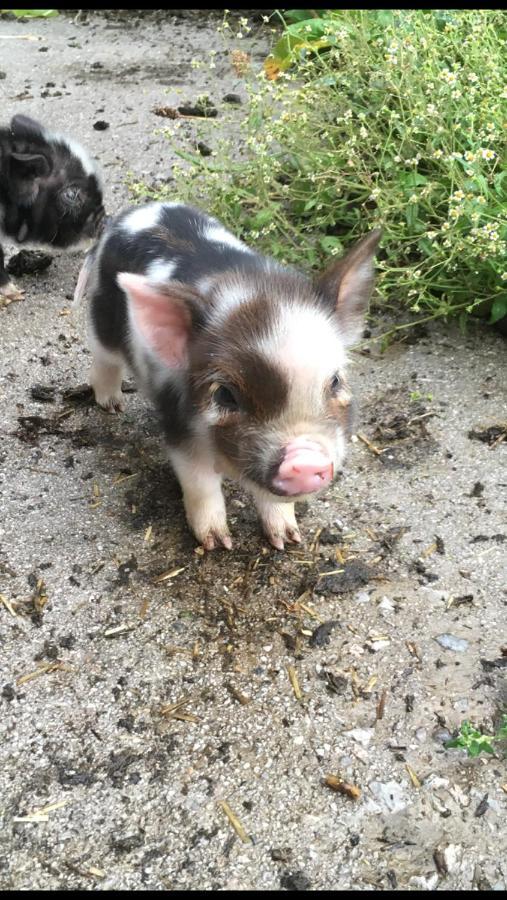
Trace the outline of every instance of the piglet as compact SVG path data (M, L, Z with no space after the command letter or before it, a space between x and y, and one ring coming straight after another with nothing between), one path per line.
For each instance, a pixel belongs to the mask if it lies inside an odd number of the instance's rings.
M66 248L88 238L96 238L100 232L104 217L101 180L97 166L82 147L70 138L48 131L35 121L25 115L15 115L8 127L0 127L0 233L20 244L31 243ZM10 282L4 266L4 254L0 243L0 305L22 297L22 293Z
M74 298L78 302L86 293L90 298L89 334L93 360L90 378L98 405L111 412L123 409L121 383L127 365L157 410L167 443L169 459L180 482L189 526L206 549L232 546L221 485L223 474L239 481L252 496L264 530L273 546L282 550L285 542L301 542L293 504L329 486L344 458L346 438L350 428L351 394L346 378L347 348L359 338L374 277L373 261L381 233L373 230L315 280L254 251L226 230L220 222L196 209L179 203L152 203L123 212L111 223L83 266Z

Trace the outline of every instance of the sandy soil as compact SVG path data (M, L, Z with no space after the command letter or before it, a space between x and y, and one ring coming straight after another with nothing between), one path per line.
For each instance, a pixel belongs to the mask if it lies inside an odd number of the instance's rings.
M353 378L360 404L357 430L383 452L378 456L361 439L352 444L344 476L300 513L306 544L282 554L265 545L248 500L234 485L227 490L235 550L202 555L186 529L178 486L166 462L155 421L143 398L132 391L124 416L108 417L76 390L86 380L89 361L82 324L68 314L82 255L58 254L46 273L16 279L26 292L25 300L0 311L0 656L0 887L7 889L430 889L507 888L507 772L500 753L472 760L443 744L465 718L491 734L507 704L505 669L505 442L470 437L505 420L505 339L479 326L466 335L437 326L386 352L355 353ZM128 203L127 178L158 180L169 176L174 155L151 108L209 94L220 112L208 131L211 146L227 123L223 95L244 90L224 53L213 70L190 66L214 48L223 53L213 20L199 14L134 20L91 16L86 25L67 16L26 24L0 20L2 118L21 110L76 136L102 161L112 213ZM268 40L258 32L241 44L260 62ZM331 774L360 789L360 797L334 791L323 781ZM226 814L230 808L245 830L240 837ZM189 145L195 140L196 125L187 124ZM110 123L103 132L92 128L98 119ZM233 109L238 122L245 105Z

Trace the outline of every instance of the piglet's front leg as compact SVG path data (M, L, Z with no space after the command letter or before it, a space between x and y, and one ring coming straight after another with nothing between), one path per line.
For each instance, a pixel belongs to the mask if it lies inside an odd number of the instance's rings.
M0 245L0 307L9 305L11 302L21 300L24 298L24 291L19 289L10 279L5 269L4 262L4 255L2 247Z
M284 550L285 541L293 543L301 543L301 537L295 516L294 503L278 502L274 501L271 496L264 491L253 489L252 491L260 520L264 531L273 546L279 550Z
M198 540L207 551L220 546L230 550L233 546L228 527L225 504L221 485L222 477L215 471L213 455L207 446L193 444L184 445L177 450L170 449L169 458L180 483L183 493L183 498L188 524Z

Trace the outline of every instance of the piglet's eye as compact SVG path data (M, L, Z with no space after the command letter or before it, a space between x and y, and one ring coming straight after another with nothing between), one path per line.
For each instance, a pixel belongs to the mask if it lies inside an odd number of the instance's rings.
M330 389L333 394L335 394L340 390L343 385L342 380L338 374L335 374L331 380L330 385Z
M63 204L68 207L74 207L82 204L82 197L81 192L79 188L75 186L67 186L61 191L60 195L60 199Z
M223 410L231 412L239 411L239 404L231 389L225 386L221 385L213 393L213 399L218 406Z

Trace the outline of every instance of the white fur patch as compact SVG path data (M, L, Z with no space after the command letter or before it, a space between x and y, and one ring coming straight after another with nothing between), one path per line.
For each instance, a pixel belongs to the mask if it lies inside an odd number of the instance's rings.
M224 226L212 224L205 227L203 231L203 237L208 240L228 246L242 251L248 253L252 253L249 247L225 229Z
M331 317L313 307L284 304L280 309L276 329L255 348L272 361L275 366L282 369L289 381L289 390L287 406L280 419L279 425L287 439L303 436L319 440L336 463L336 443L317 426L320 418L326 415L325 402L326 390L334 374L345 367L346 355L337 325Z
M144 230L156 227L160 219L162 208L159 203L153 203L139 207L128 214L121 224L121 228L130 234L135 234Z
M323 381L326 377L331 377L336 370L344 367L346 363L346 353L335 323L332 319L315 308L303 306L280 306L280 318L275 333L263 341L259 349L288 371L294 380L309 385L309 379Z
M224 317L237 306L250 300L255 296L255 285L249 283L243 279L233 277L227 280L225 283L217 285L216 296L216 309L219 316Z
M43 132L45 139L49 142L63 143L80 162L86 175L94 175L99 183L102 190L102 181L98 165L84 148L75 140L65 135L55 132L51 132L44 129Z
M177 266L177 262L160 259L151 262L146 271L146 277L154 283L165 283L171 280L173 274Z

